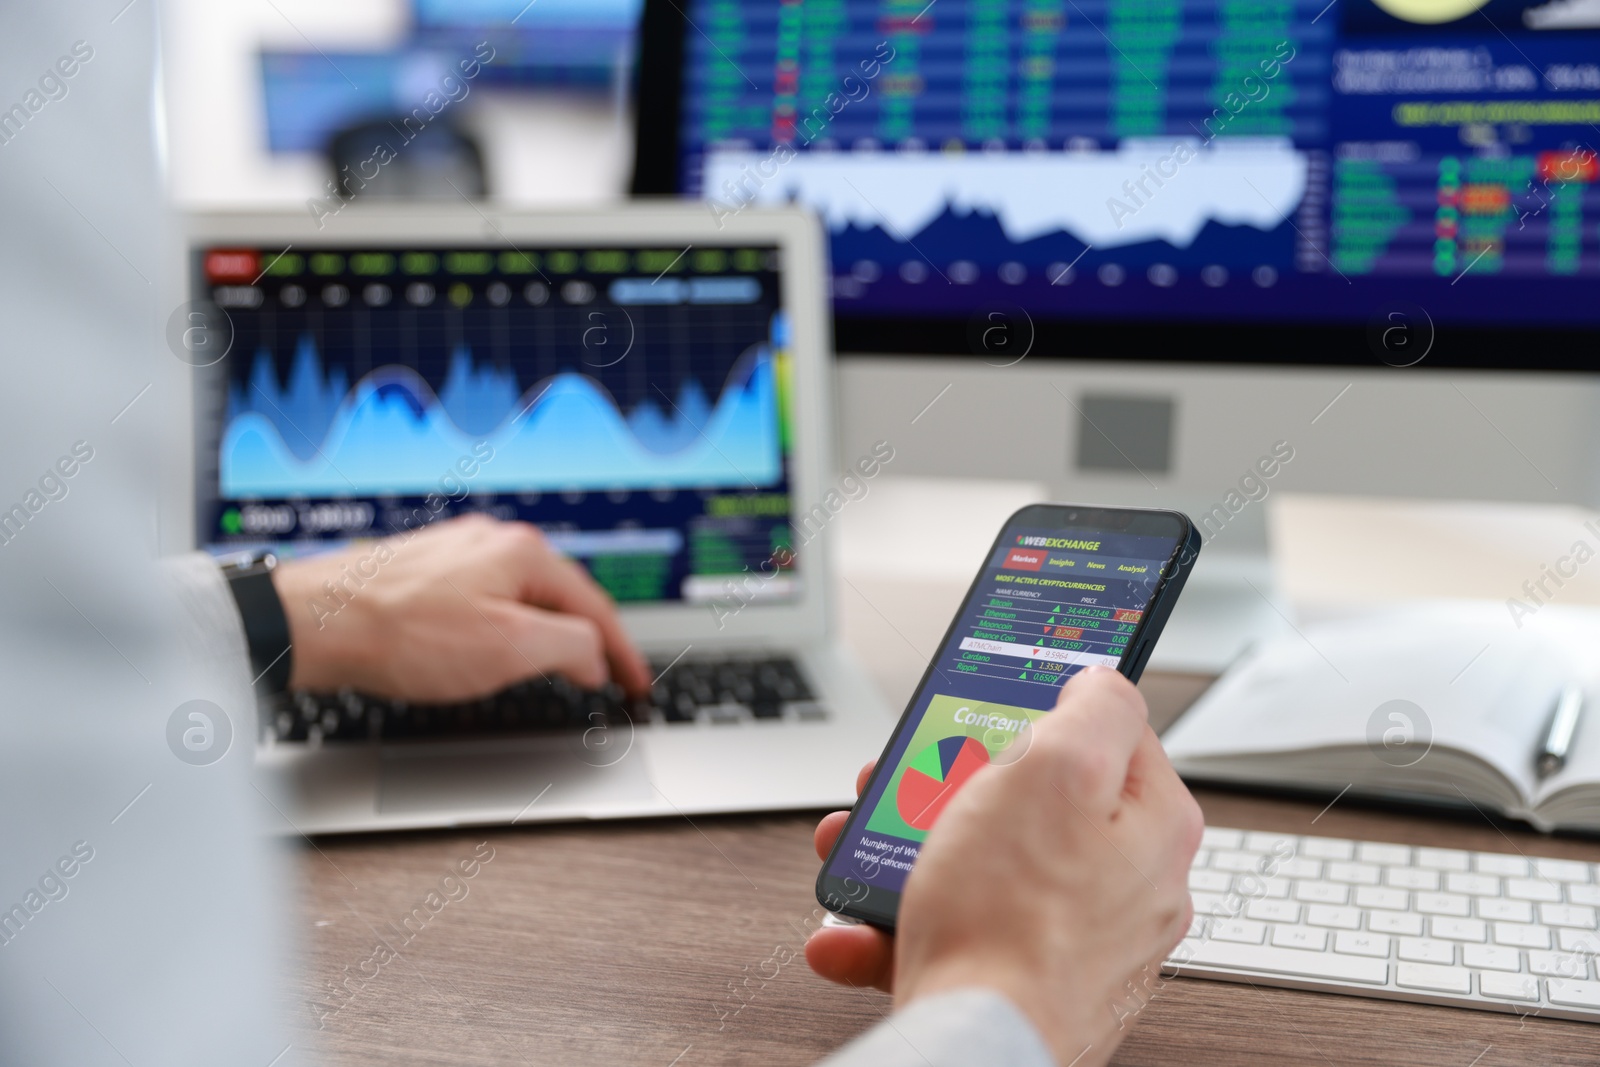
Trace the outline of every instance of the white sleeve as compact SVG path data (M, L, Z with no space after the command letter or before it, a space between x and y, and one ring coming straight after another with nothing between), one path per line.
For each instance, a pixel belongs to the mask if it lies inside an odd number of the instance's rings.
M212 665L228 676L242 679L246 685L253 681L242 617L217 563L205 553L196 552L161 560L181 610L179 636L187 662Z
M969 1067L974 1064L1003 1064L1009 1067L1056 1067L1054 1057L1033 1025L1009 999L992 989L970 988L924 998L889 1016L871 1030L817 1066L822 1067Z

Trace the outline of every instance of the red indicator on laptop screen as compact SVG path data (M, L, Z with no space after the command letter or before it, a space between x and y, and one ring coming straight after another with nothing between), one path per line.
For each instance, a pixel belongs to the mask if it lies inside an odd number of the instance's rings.
M206 253L204 259L204 270L207 281L213 283L241 282L250 283L257 278L259 271L257 252L250 250L211 250Z

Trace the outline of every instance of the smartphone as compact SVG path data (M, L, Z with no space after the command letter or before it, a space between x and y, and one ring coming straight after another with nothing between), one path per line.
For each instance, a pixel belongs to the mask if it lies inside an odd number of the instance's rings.
M830 911L889 929L894 927L903 884L933 823L963 782L982 766L1003 760L1024 726L1049 712L1066 680L1088 665L1108 665L1137 682L1197 556L1202 539L1187 515L1167 510L1043 504L1020 509L1003 526L869 779L817 880L817 898Z

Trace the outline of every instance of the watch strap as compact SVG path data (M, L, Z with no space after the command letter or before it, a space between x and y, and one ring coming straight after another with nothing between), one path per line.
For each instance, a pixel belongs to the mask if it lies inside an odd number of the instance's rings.
M266 555L243 565L233 565L223 570L242 618L248 651L257 690L264 696L277 695L287 689L292 670L292 657L288 623L281 599L272 580L272 570L276 562L274 557Z

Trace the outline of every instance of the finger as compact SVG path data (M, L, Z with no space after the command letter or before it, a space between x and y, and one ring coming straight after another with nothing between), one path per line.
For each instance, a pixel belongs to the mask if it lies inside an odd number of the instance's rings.
M850 813L841 811L824 816L819 822L814 832L814 845L819 859L825 860L830 853L846 822Z
M1169 829L1167 853L1187 865L1197 850L1204 827L1203 816L1193 796L1171 763L1153 730L1147 727L1130 760L1124 791L1124 798L1149 813Z
M525 603L588 618L599 627L612 677L631 695L639 696L648 691L651 681L649 667L624 629L613 600L582 567L551 549L536 529L525 524L508 524L507 528L517 540L515 558L520 561L523 571L519 584L519 596Z
M873 987L885 992L892 992L894 943L892 937L872 926L826 926L816 931L807 942L805 950L807 962L816 974L833 982L859 987Z
M849 817L850 811L831 813L821 819L814 833L814 843L819 859L826 859ZM856 789L858 796L863 793L868 779L875 765L875 761L870 761L862 767L857 776Z
M1111 812L1120 801L1128 775L1130 761L1147 728L1147 712L1143 699L1130 682L1109 668L1091 668L1075 676L1063 687L1054 711L1035 722L1029 754L1036 750L1044 751L1053 763L1057 787L1074 803L1092 812Z
M606 682L607 668L599 629L592 620L506 601L491 607L485 614L494 624L506 654L506 668L513 676L505 684L532 677L546 677L558 673L582 688L598 688ZM503 616L496 621L495 614Z

